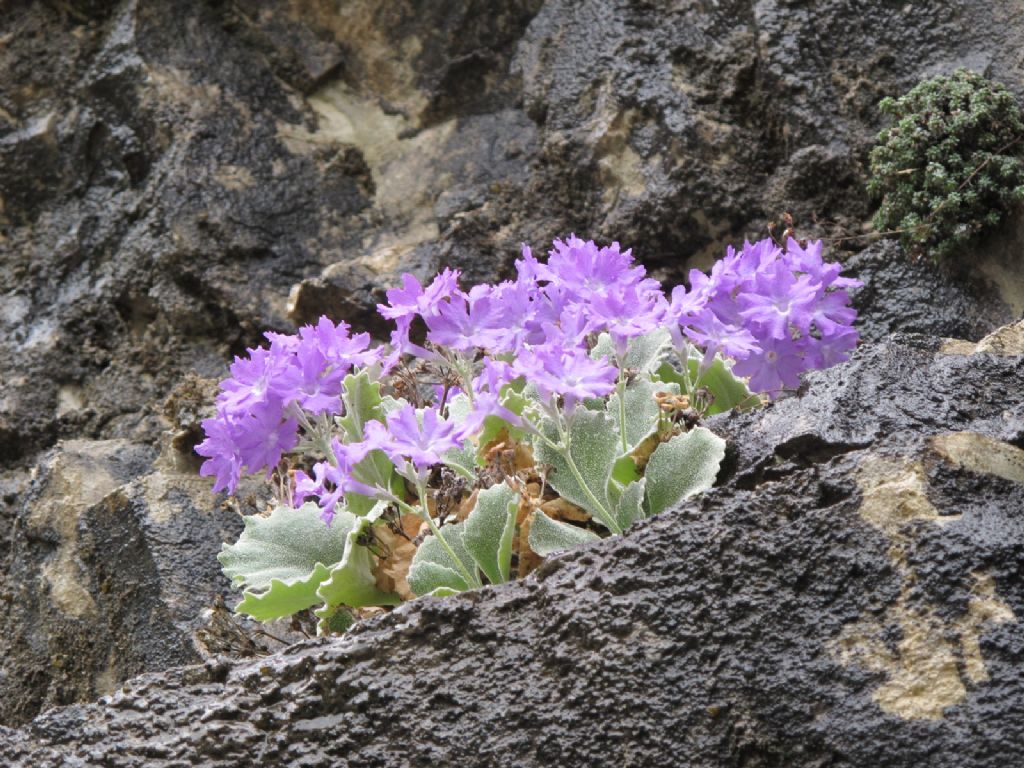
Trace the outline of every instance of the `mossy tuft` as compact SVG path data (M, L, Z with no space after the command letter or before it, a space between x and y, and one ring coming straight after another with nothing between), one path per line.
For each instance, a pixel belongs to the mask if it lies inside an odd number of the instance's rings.
M904 246L913 254L930 253L935 260L946 257L981 232L998 224L1010 208L1024 199L1024 119L1012 94L1004 87L968 70L959 70L948 76L940 76L921 83L901 98L885 98L879 105L882 112L893 119L893 124L880 133L870 156L871 179L867 189L883 201L873 220L878 231L899 232Z

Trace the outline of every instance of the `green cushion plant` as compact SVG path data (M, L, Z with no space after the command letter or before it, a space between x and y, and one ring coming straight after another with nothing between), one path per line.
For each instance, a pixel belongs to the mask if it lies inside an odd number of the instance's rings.
M930 254L936 261L945 258L980 233L1000 223L1009 209L1024 199L1024 119L1013 95L1003 86L964 69L925 81L900 98L885 98L878 107L894 122L880 133L870 157L871 179L867 189L882 200L873 221L878 231L900 234L904 247L914 255Z

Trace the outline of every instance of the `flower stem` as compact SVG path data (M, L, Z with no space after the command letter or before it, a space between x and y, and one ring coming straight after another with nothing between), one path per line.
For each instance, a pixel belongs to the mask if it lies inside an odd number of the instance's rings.
M416 484L420 507L420 515L428 524L432 532L458 569L470 588L482 586L478 578L472 575L442 535L440 529L431 517L426 496L426 484L418 480Z
M472 374L472 362L466 360L459 352L453 352L448 361L456 373L462 385L462 391L467 397L471 406L473 405L475 400L472 385L473 381Z
M626 415L624 398L625 392L625 374L624 369L620 367L618 376L617 387L619 419L619 429L621 438L622 454L630 453L626 431Z
M690 378L689 365L690 353L688 344L686 344L678 355L681 365L681 373L684 384L682 394L689 396L693 393L694 386Z
M564 431L560 423L556 421L559 430L560 444L553 444L549 439L548 443L563 457L580 488L594 506L592 511L607 528L615 534L621 534L623 531L614 518L597 498L584 480L571 454L571 445L568 433Z

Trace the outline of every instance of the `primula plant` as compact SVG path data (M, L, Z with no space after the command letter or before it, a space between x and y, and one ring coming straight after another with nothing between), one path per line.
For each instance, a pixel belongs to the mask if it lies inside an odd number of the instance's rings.
M987 228L997 225L1010 207L1024 200L1024 120L1013 95L1004 87L968 70L958 70L954 74L925 81L898 99L886 98L878 105L894 123L880 133L870 159L872 177L867 189L883 200L874 220L877 229L899 233L905 247L914 254L929 251L937 259L945 257Z
M245 592L237 611L265 621L314 608L321 632L344 630L356 609L390 605L422 595L447 595L523 576L552 553L613 534L711 487L724 455L724 441L698 423L702 416L756 405L798 386L801 372L843 361L858 339L846 289L859 283L840 276L840 265L823 261L820 241L804 247L791 238L784 250L767 240L729 252L707 275L696 270L668 296L618 244L603 247L573 237L556 243L543 264L525 246L513 281L462 289L456 272L446 269L425 286L409 274L377 310L395 325L390 345L371 347L369 337L325 318L293 335L267 333L268 345L236 359L217 399L217 416L204 422L202 474L215 476L214 490L233 493L242 474L263 472L275 481L280 503L270 514L247 517L239 542L225 546L220 557L226 574Z

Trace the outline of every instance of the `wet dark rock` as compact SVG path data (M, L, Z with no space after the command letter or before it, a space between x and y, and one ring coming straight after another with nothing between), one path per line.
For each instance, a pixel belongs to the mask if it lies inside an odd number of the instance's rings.
M963 254L974 261L970 265L954 264L937 265L929 259L911 260L894 239L874 243L845 261L847 272L865 284L854 293L853 303L860 313L857 324L863 341L878 341L895 332L917 333L943 337L978 340L996 327L1020 318L1024 313L1024 305L1016 309L1007 302L1014 283L1024 282L1024 262L1017 249L1012 260L984 253ZM998 270L1010 287L1008 292L985 275L989 270Z
M62 443L44 459L11 536L8 572L9 593L5 602L0 675L7 693L0 701L0 716L6 722L20 722L51 706L91 699L114 690L128 677L144 672L199 661L203 655L193 642L193 632L202 626L202 612L229 591L216 559L221 541L237 536L241 528L238 502L223 506L190 466L184 474L161 462L154 466L155 450L121 440L77 441ZM240 496L241 505L250 512L263 507L263 499Z
M1024 83L1011 53L1024 32L1014 4L944 0L918 9L834 0L810 8L778 2L620 6L605 0L443 4L251 0L226 4L124 0L115 3L17 4L4 18L9 37L0 55L0 226L0 356L11 364L0 384L0 459L25 467L60 438L123 439L154 444L163 427L156 404L192 369L211 377L266 328L287 329L324 311L380 332L372 307L402 270L427 276L443 263L462 268L469 283L506 275L523 240L539 246L570 231L629 244L659 277L672 281L719 255L727 243L765 235L767 223L789 210L805 235L858 236L869 206L863 194L865 154L879 126L876 101L938 71L972 65L1024 94ZM965 311L975 339L992 327L984 300Z
M861 349L851 363L809 377L805 393L751 413L716 418L711 425L730 438L732 464L719 486L700 500L637 526L623 536L554 559L524 582L404 605L389 616L365 622L344 638L303 644L253 663L218 661L137 678L99 703L53 710L0 740L0 753L11 766L56 764L73 756L107 766L242 765L257 757L263 765L478 765L951 766L1003 766L1024 760L1024 640L1019 621L1024 612L1024 527L1024 325L1004 332L1000 355L911 336Z

